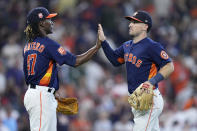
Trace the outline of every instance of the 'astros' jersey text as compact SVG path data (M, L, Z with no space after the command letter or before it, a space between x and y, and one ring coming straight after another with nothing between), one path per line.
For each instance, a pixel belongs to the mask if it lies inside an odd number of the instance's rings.
M114 66L118 66L123 64L126 63L127 75L128 89L129 93L131 93L142 83L148 80L156 75L160 68L167 64L167 63L171 62L171 60L165 51L161 44L154 41L149 38L145 38L137 43L133 44L133 41L131 40L124 43L117 49L115 51L111 49L106 40L102 43L102 47L105 53L105 54L109 60ZM158 85L156 85L156 88L158 88Z
M24 60L23 68L25 76L25 80L27 85L31 84L36 85L52 87L56 89L56 91L59 87L58 80L57 66L55 65L58 63L59 65L66 64L72 66L74 66L76 61L76 56L67 51L61 46L56 42L47 37L37 37L34 41L25 45L23 54Z

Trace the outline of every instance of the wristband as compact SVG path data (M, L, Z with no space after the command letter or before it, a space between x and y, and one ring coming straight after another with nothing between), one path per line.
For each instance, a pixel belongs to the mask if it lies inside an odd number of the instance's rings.
M150 79L149 82L153 85L157 84L158 83L164 79L163 75L161 73L157 73L157 75Z

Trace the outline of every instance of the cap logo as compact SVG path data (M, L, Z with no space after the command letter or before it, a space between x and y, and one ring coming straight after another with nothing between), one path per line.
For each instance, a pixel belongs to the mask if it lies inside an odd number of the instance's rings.
M145 20L145 22L148 22L148 20Z
M39 13L38 16L39 18L43 18L43 14L41 13Z

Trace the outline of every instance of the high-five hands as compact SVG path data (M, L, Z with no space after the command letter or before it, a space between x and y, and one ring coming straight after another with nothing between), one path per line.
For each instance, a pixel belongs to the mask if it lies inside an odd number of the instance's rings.
M106 38L104 34L103 29L101 25L102 24L98 24L98 39L100 42L104 42L102 41L106 40Z

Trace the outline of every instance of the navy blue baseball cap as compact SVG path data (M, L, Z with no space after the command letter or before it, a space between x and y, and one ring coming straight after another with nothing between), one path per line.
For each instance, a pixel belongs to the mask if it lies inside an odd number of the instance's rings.
M125 18L130 21L135 21L140 23L144 23L148 25L148 27L147 31L149 32L152 26L152 19L148 12L144 11L138 11L134 13L133 16L126 16Z
M54 13L50 14L48 10L46 8L42 7L38 7L33 9L28 13L27 18L27 24L37 23L43 20L48 18L52 18L58 15L56 14L58 13Z

